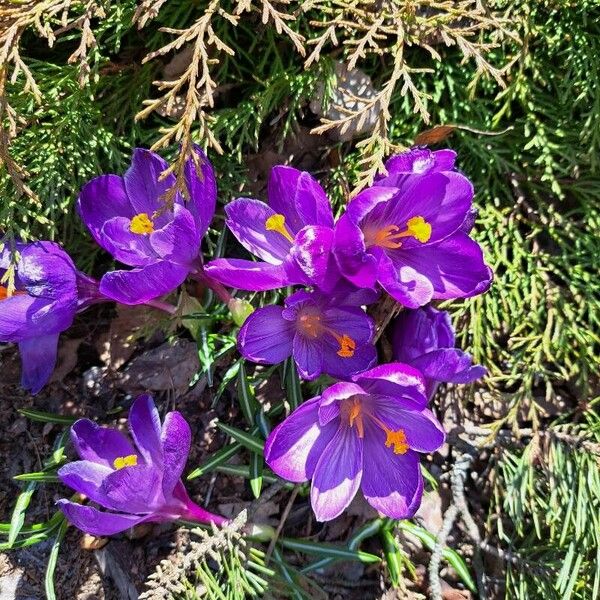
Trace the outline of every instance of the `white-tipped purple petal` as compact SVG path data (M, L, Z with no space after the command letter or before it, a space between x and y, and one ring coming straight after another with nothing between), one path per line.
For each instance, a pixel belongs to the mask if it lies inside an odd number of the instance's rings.
M342 423L324 451L316 466L312 480L311 493L311 502L317 521L329 521L340 515L351 502L359 488L363 474L363 440L359 438L355 429Z
M385 515L394 519L406 519L412 517L420 505L423 489L423 481L420 469L418 453L410 450L403 454L396 454L391 447L385 447L386 437L384 431L371 422L365 422L364 454L364 470L361 485L364 496L371 506Z

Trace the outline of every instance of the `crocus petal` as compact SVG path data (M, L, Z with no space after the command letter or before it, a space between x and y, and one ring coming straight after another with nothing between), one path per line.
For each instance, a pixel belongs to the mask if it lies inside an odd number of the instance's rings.
M455 343L454 331L449 314L445 311L439 311L429 305L416 310L408 310L402 311L395 321L392 335L393 349L395 360L411 364L414 359L439 348L448 347L453 347Z
M106 427L101 427L88 419L79 419L71 428L71 439L77 453L82 460L91 461L110 468L114 468L114 462L116 458L129 456L137 453L130 442L120 431Z
M433 379L437 381L455 383L469 383L484 376L487 372L483 366L479 365L472 365L472 359L471 355L456 348L441 348L417 357L410 363L422 372L425 377Z
M318 411L320 398L316 397L304 403L271 432L265 444L265 459L270 468L282 478L297 483L306 481L312 477L316 465L323 451L332 438L338 427L338 423L330 423L324 426L319 425Z
M70 523L81 530L95 536L109 536L126 530L146 520L148 516L140 515L119 514L104 512L90 506L86 506L63 499L56 503L65 515Z
M156 253L151 246L149 236L134 233L130 231L131 223L131 219L124 217L118 216L112 218L105 223L100 232L103 239L102 246L109 250L116 260L130 266L143 266L157 261L158 257Z
M408 186L412 184L416 177L430 173L453 170L456 158L456 154L453 150L447 149L432 151L426 148L415 148L413 149L392 157L386 161L385 165L388 175L377 177L374 185L379 185L394 186L404 190Z
M370 343L365 343L357 346L352 357L343 357L338 354L340 347L338 343L329 338L323 339L322 371L333 377L344 379L361 372L375 365L377 361L377 354L375 346Z
M180 412L174 411L166 415L161 434L161 438L163 461L163 469L162 490L165 497L168 498L172 493L182 474L186 464L190 449L192 436L190 427Z
M215 176L213 168L207 157L200 147L194 145L194 150L200 162L200 173L197 172L195 161L190 158L186 163L184 169L184 173L186 185L189 195L189 200L186 204L186 207L193 216L196 225L197 237L202 238L205 234L213 218L216 206L217 188Z
M400 303L409 308L417 308L426 304L431 300L434 294L434 286L430 279L418 269L398 261L392 261L392 259L382 253L379 263L378 270L378 279L382 287L396 300ZM409 255L409 252L405 252L402 257L404 260L404 255ZM411 253L416 251L411 248Z
M128 197L123 179L116 175L103 175L93 179L82 188L77 203L78 209L81 217L96 242L106 250L112 253L112 246L109 239L104 238L101 233L105 223L116 216L131 218L137 213L132 206Z
M311 502L317 521L327 521L335 518L340 515L351 502L359 488L363 474L363 441L353 428L342 425L338 429L327 446L323 451L314 471L311 489Z
M92 501L97 503L105 508L116 508L113 504L107 497L102 490L102 486L105 479L115 471L107 466L86 460L69 463L61 467L58 471L57 475L62 483L88 498Z
M182 482L180 480L176 485L173 491L173 497L179 502L183 504L183 510L178 518L182 518L203 523L213 523L218 526L223 526L228 520L222 516L211 513L193 502L190 498Z
M320 225L333 228L333 215L329 201L322 187L309 173L300 171L291 167L279 165L274 167L271 171L268 187L269 204L274 211L285 216L293 232L297 232L306 225Z
M340 401L349 399L355 397L362 397L363 400L368 400L368 394L362 387L354 383L341 381L330 386L323 391L319 407L319 421L321 425L325 425L333 419L337 418L341 412L340 408L341 404Z
M471 297L485 292L491 284L493 276L490 268L485 264L482 251L478 243L464 233L459 231L436 245L419 248L416 247L402 253L402 261L430 281L434 288L433 299L447 299Z
M406 408L422 409L427 405L427 399L425 395L425 382L422 374L414 367L401 363L389 363L377 366L369 370L354 376L353 380L369 393L375 396L385 396L400 399L406 404Z
M388 202L383 219L384 223L394 224L403 230L407 222L414 217L423 217L431 226L431 234L427 242L423 244L411 237L403 239L402 248L406 249L434 244L447 237L459 229L463 223L471 207L473 195L473 187L471 183L464 175L455 172L433 173L423 177L418 177L413 184L402 194L396 196Z
M429 409L410 410L400 401L395 401L389 398L374 398L372 407L373 414L392 431L403 430L410 449L420 452L434 452L442 446L445 440L445 433L442 426Z
M160 261L141 268L126 270L113 271L105 274L102 278L100 284L100 293L120 303L132 305L145 303L154 298L170 293L184 281L189 271L189 268L164 261Z
M246 358L259 363L276 364L281 362L292 355L292 348L295 331L295 324L282 317L282 306L267 306L258 309L247 318L239 332L237 342L240 353Z
M73 302L76 294L76 269L69 255L57 244L53 242L44 241L27 244L21 249L21 257L17 266L18 279L30 295L56 300L58 306Z
M324 291L329 291L334 288L340 277L335 260L331 252L334 234L331 228L320 226L306 226L296 235L295 242L290 253L311 283Z
M221 283L229 287L253 291L265 291L293 285L306 283L306 278L297 266L286 263L275 265L264 262L257 262L240 259L216 259L207 264L205 268L206 273Z
M12 297L2 300L0 314L0 341L7 342L16 342L33 333L31 317L34 314L43 314L48 311L48 307L51 306L51 301L43 298L36 298L25 294L23 295L13 295Z
M300 333L296 333L293 342L293 357L298 368L299 373L302 378L308 380L312 380L318 377L323 370L323 347L319 340L315 340L307 337Z
M137 447L147 463L152 463L160 467L163 463L160 416L152 398L149 394L143 394L136 399L131 407L128 419L129 429Z
M169 166L167 162L155 153L146 149L136 148L133 152L131 165L123 177L124 185L135 214L145 213L150 216L163 206L161 199L175 183L175 176L171 174L161 180L160 176ZM167 215L161 215L154 221L160 228L168 221Z
M239 198L226 205L225 210L227 217L227 225L238 240L248 251L265 261L272 264L280 264L287 255L291 247L291 241L278 231L268 230L266 224L269 218L275 215L275 211L264 203L257 200L245 198ZM294 237L288 227L284 224L290 236Z
M371 341L375 332L375 324L372 318L365 313L361 308L343 305L336 308L327 308L324 313L324 325L339 334L349 336L358 344L362 344Z
M353 223L362 226L372 222L376 222L383 214L386 208L388 202L398 195L399 191L398 188L377 186L378 187L368 187L355 196L348 204L345 215L346 213Z
M395 454L392 448L385 447L386 433L381 429L369 421L365 423L364 454L364 473L362 478L361 487L367 502L381 513L394 519L404 519L412 517L420 504L423 490L423 480L420 470L418 454L410 450L404 454Z
M155 511L165 504L165 498L162 492L161 485L162 472L153 465L144 464L135 466L128 466L112 472L104 479L97 498L93 498L98 504L120 511L132 513L146 513Z
M37 394L47 382L50 378L54 370L56 363L59 334L56 333L23 340L19 342L19 348L22 366L21 386L32 394Z
M185 266L191 265L198 256L201 238L196 229L196 224L190 211L176 203L173 208L173 217L163 228L152 233L148 238L151 246L158 256L167 261Z
M348 215L344 214L339 219L335 228L333 250L340 272L351 282L358 287L373 288L377 280L377 271L378 259L371 253L366 251L363 234L358 225L352 221Z

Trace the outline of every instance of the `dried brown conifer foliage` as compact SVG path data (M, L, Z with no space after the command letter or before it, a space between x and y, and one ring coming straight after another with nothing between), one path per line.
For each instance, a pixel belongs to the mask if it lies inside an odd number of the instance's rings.
M224 41L223 31L238 26L243 18L271 29L280 40L296 53L306 69L331 56L343 61L349 71L373 60L381 61L381 71L385 76L376 93L367 99L355 97L353 92L340 86L338 97L348 99L336 107L336 119L325 118L313 132L320 133L336 129L341 136L351 128L362 130L367 122L366 138L359 142L364 157L357 189L367 184L381 167L384 156L395 149L389 138L390 108L394 95L406 96L425 124L429 122L428 95L419 86L414 75L432 71L426 66L412 66L407 58L408 48L421 48L429 61L442 61L442 47L458 46L465 62L473 62L473 83L484 75L493 78L501 87L512 61L498 67L489 58L491 51L506 40L518 41L507 16L490 9L482 0L403 1L393 0L334 1L308 0L304 2L285 0L209 0L200 7L192 23L185 29L161 29L174 37L168 44L146 55L145 63L187 47L192 50L190 63L175 80L156 80L157 96L148 100L136 118L142 119L155 112L169 112L176 102L182 104L175 121L162 129L153 146L154 150L176 143L181 144L182 152L168 170L177 176L176 189L184 191L183 164L191 156L192 136L219 152L223 151L212 130L215 93L220 83L215 75L224 55L235 56L236 49ZM20 38L28 29L53 44L57 36L75 30L80 31L80 43L67 61L79 63L79 84L85 86L90 72L89 52L96 44L93 27L104 18L106 3L90 0L31 0L0 7L0 160L8 171L19 194L34 195L25 183L26 172L10 158L10 140L19 133L20 121L4 92L7 81L23 82L23 90L39 101L39 90L32 74L19 53ZM148 26L168 4L167 0L141 0L132 19L139 29Z

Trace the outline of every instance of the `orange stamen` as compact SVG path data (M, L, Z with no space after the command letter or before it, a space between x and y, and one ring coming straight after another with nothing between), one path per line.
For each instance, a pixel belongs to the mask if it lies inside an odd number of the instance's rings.
M432 230L431 224L426 221L422 216L415 216L408 220L407 227L404 231L400 231L398 226L392 224L377 230L365 233L365 240L367 247L376 246L393 249L401 248L402 244L399 240L408 237L412 237L422 243L426 243L430 239Z
M362 406L360 400L354 399L352 405L348 414L348 418L350 426L352 427L356 426L357 431L359 438L364 438L364 426L362 414Z
M7 287L0 285L0 301L6 300L7 299L13 296L23 295L27 293L26 292L15 290L12 291L12 293L9 293L9 289Z
M404 431L403 429L393 430L389 428L379 419L371 415L372 420L386 433L385 447L389 448L392 447L395 454L405 454L410 448Z
M353 357L356 349L356 344L355 340L346 334L341 335L332 329L321 324L321 316L316 314L304 314L299 317L300 325L305 334L315 339L324 333L330 334L339 343L340 347L337 353L340 357L347 358Z

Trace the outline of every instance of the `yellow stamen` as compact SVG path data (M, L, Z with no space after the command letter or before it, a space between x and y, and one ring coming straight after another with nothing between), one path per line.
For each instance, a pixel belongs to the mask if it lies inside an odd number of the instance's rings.
M285 225L285 219L284 215L280 214L274 214L265 221L265 227L267 231L274 231L282 235L289 241L293 243L294 239L290 233L287 229Z
M397 240L407 237L412 237L422 243L426 243L430 239L432 230L431 224L425 220L422 216L415 216L408 220L406 230L400 231L398 226L394 225L389 225L375 231L365 233L365 240L367 247L372 246L376 246L394 249L400 248L403 243Z
M154 232L154 224L152 220L147 213L139 213L132 218L130 224L129 230L133 233L143 235L149 234Z
M317 338L322 333L323 329L321 322L320 324L321 319L320 315L310 314L304 314L299 317L300 325L304 333L313 338Z
M114 458L113 465L115 469L119 470L125 467L136 466L138 459L137 455L134 454L126 456Z

